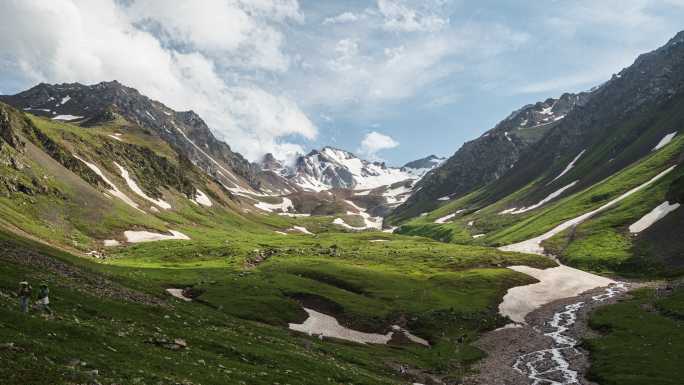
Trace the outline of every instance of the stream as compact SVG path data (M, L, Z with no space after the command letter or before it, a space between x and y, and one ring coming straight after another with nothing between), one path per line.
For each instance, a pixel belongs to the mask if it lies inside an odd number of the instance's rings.
M513 365L513 369L531 379L531 385L557 385L576 384L580 383L578 372L570 368L569 356L576 356L582 353L576 349L578 341L566 333L576 322L578 311L587 304L583 301L563 306L562 310L555 312L550 320L545 323L549 331L543 333L554 341L551 348L535 351L519 356ZM627 290L626 283L618 282L607 287L603 293L591 297L592 302L603 302Z

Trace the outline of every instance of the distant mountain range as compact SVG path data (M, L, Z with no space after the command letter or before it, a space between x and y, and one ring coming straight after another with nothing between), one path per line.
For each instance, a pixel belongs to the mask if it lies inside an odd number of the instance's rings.
M334 189L368 190L408 180L417 180L441 163L444 159L432 155L409 163L402 167L388 167L382 162L373 162L362 159L350 152L332 147L325 147L320 150L313 150L308 154L297 158L293 166L289 167L274 158L272 154L267 154L261 164L261 169L271 171L286 178L306 191L320 191Z

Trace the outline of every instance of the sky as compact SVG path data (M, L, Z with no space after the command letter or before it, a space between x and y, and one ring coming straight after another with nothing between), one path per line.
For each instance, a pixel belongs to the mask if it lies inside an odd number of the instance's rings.
M293 160L295 155L328 145L348 150L365 158L399 165L432 154L449 157L466 141L474 139L523 105L594 87L632 63L638 55L661 46L684 27L684 0L547 0L543 1L371 0L0 0L0 94L14 94L41 82L55 83L76 82L91 84L115 79L177 110L194 110L205 119L215 134L254 162L270 151L283 160Z

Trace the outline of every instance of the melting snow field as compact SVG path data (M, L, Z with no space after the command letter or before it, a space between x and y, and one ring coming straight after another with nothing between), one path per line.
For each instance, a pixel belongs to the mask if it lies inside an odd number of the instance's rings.
M630 233L637 234L646 229L659 220L665 217L666 215L680 207L679 203L670 204L668 201L666 201L653 209L653 210L646 214L636 222L629 226Z
M169 240L191 240L188 236L178 231L170 230L171 235L156 233L145 231L125 231L124 235L129 243L138 243L158 241Z
M579 353L575 348L579 342L566 333L577 320L577 313L585 306L585 302L579 302L567 305L560 311L555 313L552 318L547 324L551 331L543 334L553 340L552 348L531 352L518 357L513 367L517 371L530 379L532 385L558 385L579 384L579 376L577 371L570 369L570 363L566 357L568 354L575 355ZM595 295L590 299L594 302L603 302L626 290L625 283L616 283L608 287L603 294Z
M652 151L656 151L670 143L672 139L676 136L677 132L673 132L664 136L660 141L652 150Z
M514 287L508 290L499 307L499 311L502 316L507 316L515 322L525 323L525 316L534 310L546 304L559 299L573 297L589 290L614 284L613 280L562 265L557 267L545 269L539 269L526 266L509 266L510 269L532 276L541 282L533 284Z
M122 167L122 166L115 162L114 164L119 168L121 175L127 183L128 187L135 193L146 200L164 209L170 209L171 205L167 202L161 199L155 199L146 195L143 191L137 184L130 176L128 171Z
M308 318L301 324L289 323L289 329L309 334L341 339L364 344L368 343L379 344L387 344L392 338L395 332L403 332L411 341L425 346L430 346L427 341L419 337L413 335L397 326L392 327L393 331L386 334L366 333L350 329L343 326L333 317L308 308L303 308L308 314Z

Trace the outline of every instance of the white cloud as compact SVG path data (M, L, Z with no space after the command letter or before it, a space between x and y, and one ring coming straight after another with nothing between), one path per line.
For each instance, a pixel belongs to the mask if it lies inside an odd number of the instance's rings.
M268 0L257 2L232 2L220 0L204 0L197 3L183 0L147 0L134 2L124 10L132 21L148 29L159 29L162 40L170 45L186 47L213 55L230 54L219 58L228 65L282 71L288 69L289 61L280 49L284 35L271 23L289 20L301 20L296 1L276 1Z
M337 24L351 23L359 20L363 17L351 12L345 12L338 15L324 19L323 23L324 25Z
M359 152L367 157L371 160L378 160L377 153L378 152L385 149L390 149L399 146L399 143L389 136L380 133L376 131L373 131L365 135L360 145Z
M413 97L438 82L465 70L470 65L477 66L493 57L517 48L527 42L528 35L494 24L468 24L454 27L435 33L418 33L398 40L392 39L378 41L368 36L375 36L372 32L343 38L328 46L325 52L318 51L316 56L311 56L311 60L321 59L322 63L312 62L312 68L308 69L304 78L291 77L292 88L298 90L298 100L309 106L323 105L339 109L348 108L357 115L359 107L367 109Z
M409 32L424 31L432 32L440 30L449 24L449 20L429 11L421 11L415 8L409 6L402 1L398 0L378 0L377 4L379 12L384 18L383 27L388 30L393 31Z
M317 135L317 129L295 103L286 96L267 91L236 72L221 72L219 66L226 65L220 58L233 55L239 60L228 64L272 71L287 69L287 57L281 52L280 33L274 25L284 20L300 20L296 1L280 0L183 2L134 2L129 8L113 0L0 1L0 70L21 70L16 76L29 86L38 81L95 83L115 79L178 110L192 109L201 115L213 130L223 136L233 148L254 160L268 151L280 155L300 149L297 145L285 142L283 138L295 134L311 140ZM165 32L160 37L148 28L139 29L141 24L149 27L150 20L154 20Z

